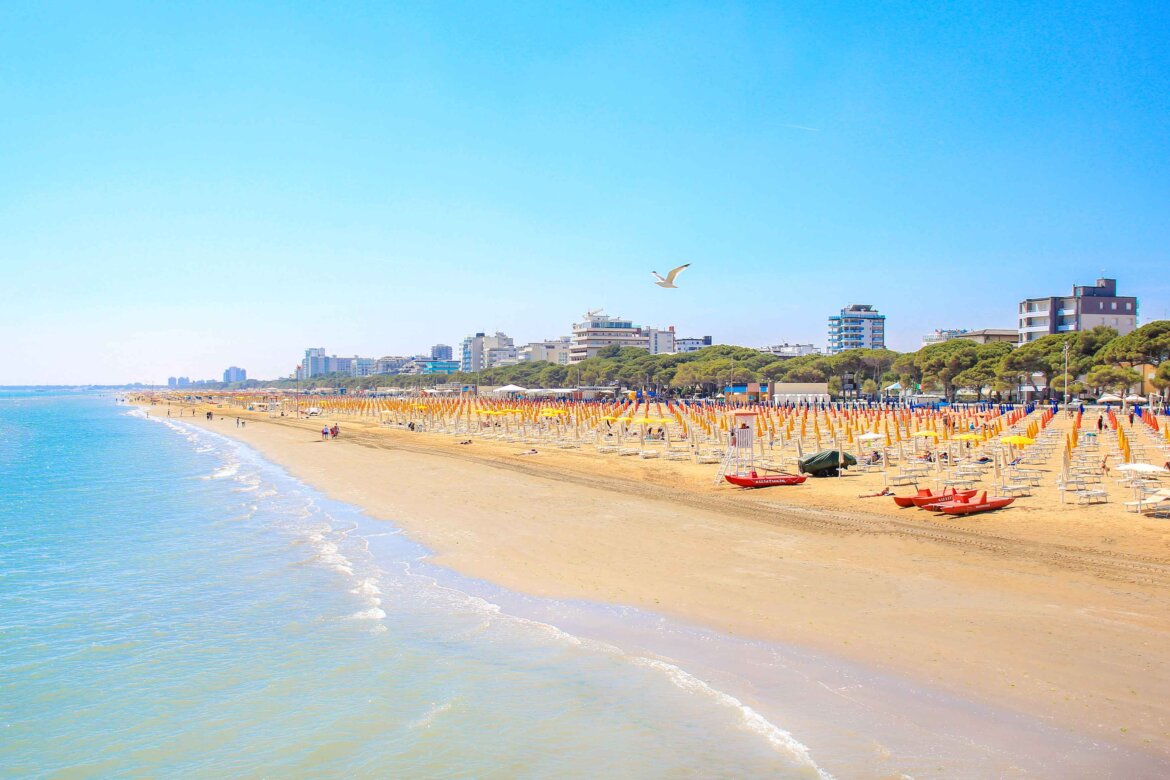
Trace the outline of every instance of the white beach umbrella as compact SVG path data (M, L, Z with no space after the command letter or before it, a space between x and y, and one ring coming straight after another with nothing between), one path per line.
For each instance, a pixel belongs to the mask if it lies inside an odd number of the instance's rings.
M1134 394L1132 394L1125 397L1124 401L1132 403L1142 403L1147 400L1145 397Z
M1122 403L1123 401L1122 397L1114 394L1105 394L1097 399L1098 403Z
M1123 463L1116 466L1116 470L1144 474L1152 474L1167 473L1165 468L1151 464L1145 463Z

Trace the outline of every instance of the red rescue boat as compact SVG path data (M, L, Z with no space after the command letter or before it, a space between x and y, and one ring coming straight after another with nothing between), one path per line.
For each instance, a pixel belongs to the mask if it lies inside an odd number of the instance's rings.
M935 505L930 508L943 513L954 515L965 515L996 510L1007 506L1014 501L1016 497L994 497L988 498L985 490L975 501L970 498L956 500Z
M934 495L930 489L919 489L916 495L910 496L893 496L896 505L900 507L907 508L915 505L914 500L918 498L927 497L933 497Z
M740 487L749 488L761 488L775 486L802 484L807 479L807 475L800 475L778 472L762 475L754 471L745 474L725 474L724 477L727 482Z
M927 510L935 510L938 505L953 501L968 500L977 494L975 489L969 490L944 492L933 497L927 498L916 498L914 505Z

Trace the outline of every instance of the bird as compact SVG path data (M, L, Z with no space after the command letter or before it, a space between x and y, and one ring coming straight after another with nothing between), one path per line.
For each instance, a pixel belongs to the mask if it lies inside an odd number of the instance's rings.
M664 277L660 275L655 271L652 271L652 275L659 281L654 282L656 285L664 288L676 288L674 281L679 273L690 265L690 262L677 267L672 270Z

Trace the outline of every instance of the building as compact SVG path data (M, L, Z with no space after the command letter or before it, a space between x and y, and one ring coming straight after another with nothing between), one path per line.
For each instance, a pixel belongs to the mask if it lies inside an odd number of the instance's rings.
M326 356L324 348L310 348L305 350L305 357L297 372L297 378L304 379L332 374L343 374L353 376L369 376L379 373L378 368L379 361L372 358L354 357Z
M320 375L331 373L327 370L327 359L324 348L307 348L305 352L304 360L298 368L298 378L305 379Z
M569 362L571 339L568 335L557 339L534 342L530 343L519 349L519 356L522 361L540 361L563 365L567 365Z
M479 332L465 338L461 346L460 370L464 372L476 372L484 369L519 361L519 353L515 346L512 338L498 331L490 337L483 332Z
M933 333L925 335L923 338L921 347L925 347L941 343L962 337L969 332L965 329L936 329Z
M821 349L811 344L791 344L786 343L779 345L775 345L759 348L760 352L784 359L809 355L821 354Z
M979 344L984 344L996 342L1000 342L1014 344L1018 343L1019 335L1018 330L1008 329L999 329L990 328L976 330L966 331L960 338L973 341Z
M374 367L373 372L377 375L395 375L401 373L403 366L411 359L404 356L384 356L374 361Z
M234 366L232 366L223 371L223 383L237 383L246 381L247 377L245 369Z
M1116 279L1099 278L1093 286L1073 286L1072 296L1062 297L1030 298L1018 303L1018 342L1023 344L1051 334L1089 330L1098 326L1112 327L1122 336L1137 328L1137 298L1117 296Z
M685 353L694 352L712 345L712 336L675 338L675 353Z
M829 317L827 353L834 354L853 349L885 349L885 315L880 314L871 304L851 304L841 310L839 314Z
M189 377L182 376L178 377L168 377L168 387L173 388L186 388L191 386L191 381Z
M570 363L576 363L595 356L604 348L615 345L622 347L649 348L648 341L640 328L634 326L632 321L603 314L601 309L587 311L580 323L573 323L570 352Z
M453 359L453 350L451 346L443 344L437 344L431 347L430 355L431 361L449 361Z
M647 348L650 354L674 354L676 351L676 343L674 327L670 325L667 329L647 328L643 328L642 331L647 341Z
M434 359L422 362L422 368L421 373L426 374L447 374L456 372L460 370L460 361L452 360L437 360ZM447 351L450 352L449 346Z

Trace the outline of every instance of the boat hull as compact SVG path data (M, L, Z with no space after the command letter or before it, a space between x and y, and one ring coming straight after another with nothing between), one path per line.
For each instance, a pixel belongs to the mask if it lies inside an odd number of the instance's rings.
M727 482L740 487L749 488L759 488L790 485L799 485L806 481L807 477L803 475L777 474L758 476L725 474L724 477Z
M980 503L958 501L935 505L936 510L943 513L953 515L966 515L996 510L1007 506L1014 501L1014 497L993 498Z

